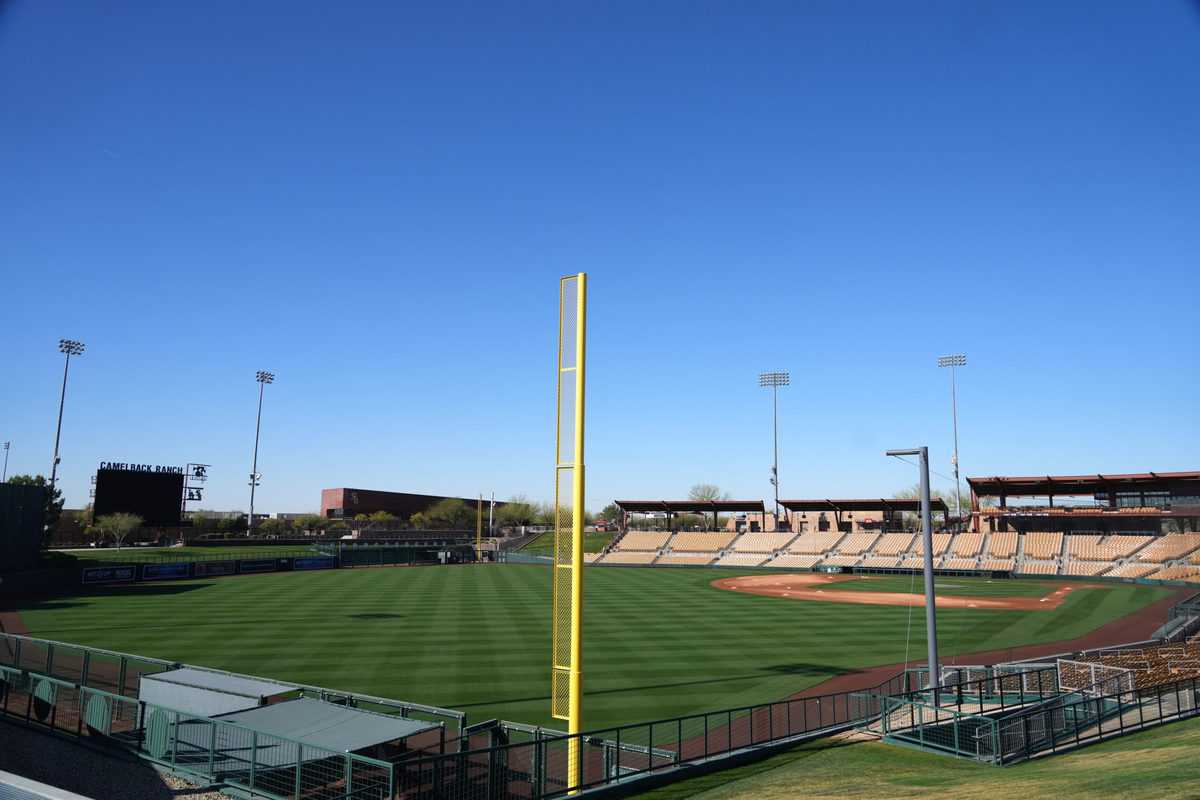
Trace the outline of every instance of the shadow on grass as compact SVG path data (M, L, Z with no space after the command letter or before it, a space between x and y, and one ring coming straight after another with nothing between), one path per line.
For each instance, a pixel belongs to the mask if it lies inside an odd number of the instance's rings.
M583 695L591 697L611 695L661 689L666 689L718 684L750 680L767 677L764 673L799 675L810 677L831 677L844 674L844 670L832 666L819 664L792 663L787 664L764 666L759 672L715 678L625 687L602 690L585 691ZM455 708L461 709L510 703L533 702L546 701L550 699L549 695L495 699L485 702L466 704L455 704Z

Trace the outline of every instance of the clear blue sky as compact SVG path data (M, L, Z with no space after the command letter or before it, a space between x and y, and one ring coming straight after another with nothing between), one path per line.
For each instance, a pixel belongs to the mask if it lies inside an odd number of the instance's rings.
M938 354L967 352L958 391L964 475L1197 469L1200 438L1200 15L1194 2L475 3L99 3L29 0L0 5L0 266L4 290L0 438L14 442L9 472L49 471L61 371L60 336L85 340L88 352L73 363L63 434L62 484L69 508L86 504L89 478L100 460L213 464L207 508L245 508L259 368L277 372L264 409L259 508L269 512L315 510L321 487L348 486L440 493L552 496L556 278L580 270L590 273L589 507L623 496L677 497L702 480L742 497L769 497L770 395L756 385L760 369L790 369L794 384L780 394L781 475L784 496L881 496L912 484L916 471L881 456L884 448L929 444L937 471L950 474L949 383Z

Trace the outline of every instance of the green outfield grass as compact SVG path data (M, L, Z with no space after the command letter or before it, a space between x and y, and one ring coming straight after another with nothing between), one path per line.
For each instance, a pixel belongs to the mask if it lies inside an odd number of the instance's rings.
M639 795L646 800L782 800L801 797L817 800L906 800L935 797L971 800L994 800L1016 797L1026 800L1091 800L1104 797L1166 800L1200 797L1200 761L1193 756L1200 743L1200 720L1193 719L1130 735L1065 754L1009 767L996 767L875 742L849 744L827 739L794 749L758 763L677 783Z
M521 548L521 552L531 555L553 556L554 536L553 532L545 532ZM598 553L610 542L615 534L606 532L584 532L584 553Z
M460 708L477 720L495 717L548 725L550 573L544 566L476 565L293 573L185 581L109 589L91 595L28 604L21 616L34 635L275 677ZM777 699L850 669L905 661L909 623L908 656L917 661L925 652L921 609L790 600L713 589L711 580L756 572L698 568L652 569L591 568L586 571L585 653L586 725L591 728ZM949 609L939 611L941 652L944 656L1075 637L1167 595L1168 589L1124 584L1073 591L1059 609L1033 612ZM985 579L953 578L957 591L990 590Z

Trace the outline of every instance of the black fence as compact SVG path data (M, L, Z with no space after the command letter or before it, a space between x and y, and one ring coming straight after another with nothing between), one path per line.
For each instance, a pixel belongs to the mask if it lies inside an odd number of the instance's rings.
M536 730L522 732L501 728L488 745L446 755L423 752L395 762L396 797L406 800L505 800L509 798L546 798L623 783L685 766L730 758L766 746L837 732L869 721L880 713L881 696L914 690L915 675L906 672L870 689L799 698L597 730L576 735L554 734ZM573 779L570 763L578 758L579 776Z

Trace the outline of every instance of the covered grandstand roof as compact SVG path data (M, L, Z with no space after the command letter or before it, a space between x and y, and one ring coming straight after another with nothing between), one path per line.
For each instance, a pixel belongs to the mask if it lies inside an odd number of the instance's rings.
M1184 472L1156 472L1121 474L1014 476L968 477L967 481L973 493L984 496L1031 496L1085 494L1136 489L1142 491L1166 490L1181 482L1200 482L1200 471Z
M764 512L764 503L760 500L615 500L615 504L624 511L632 513L666 512Z
M780 500L780 504L790 511L877 511L920 512L920 501L915 499L820 499ZM931 502L931 510L948 514L948 509L943 500L935 497Z

